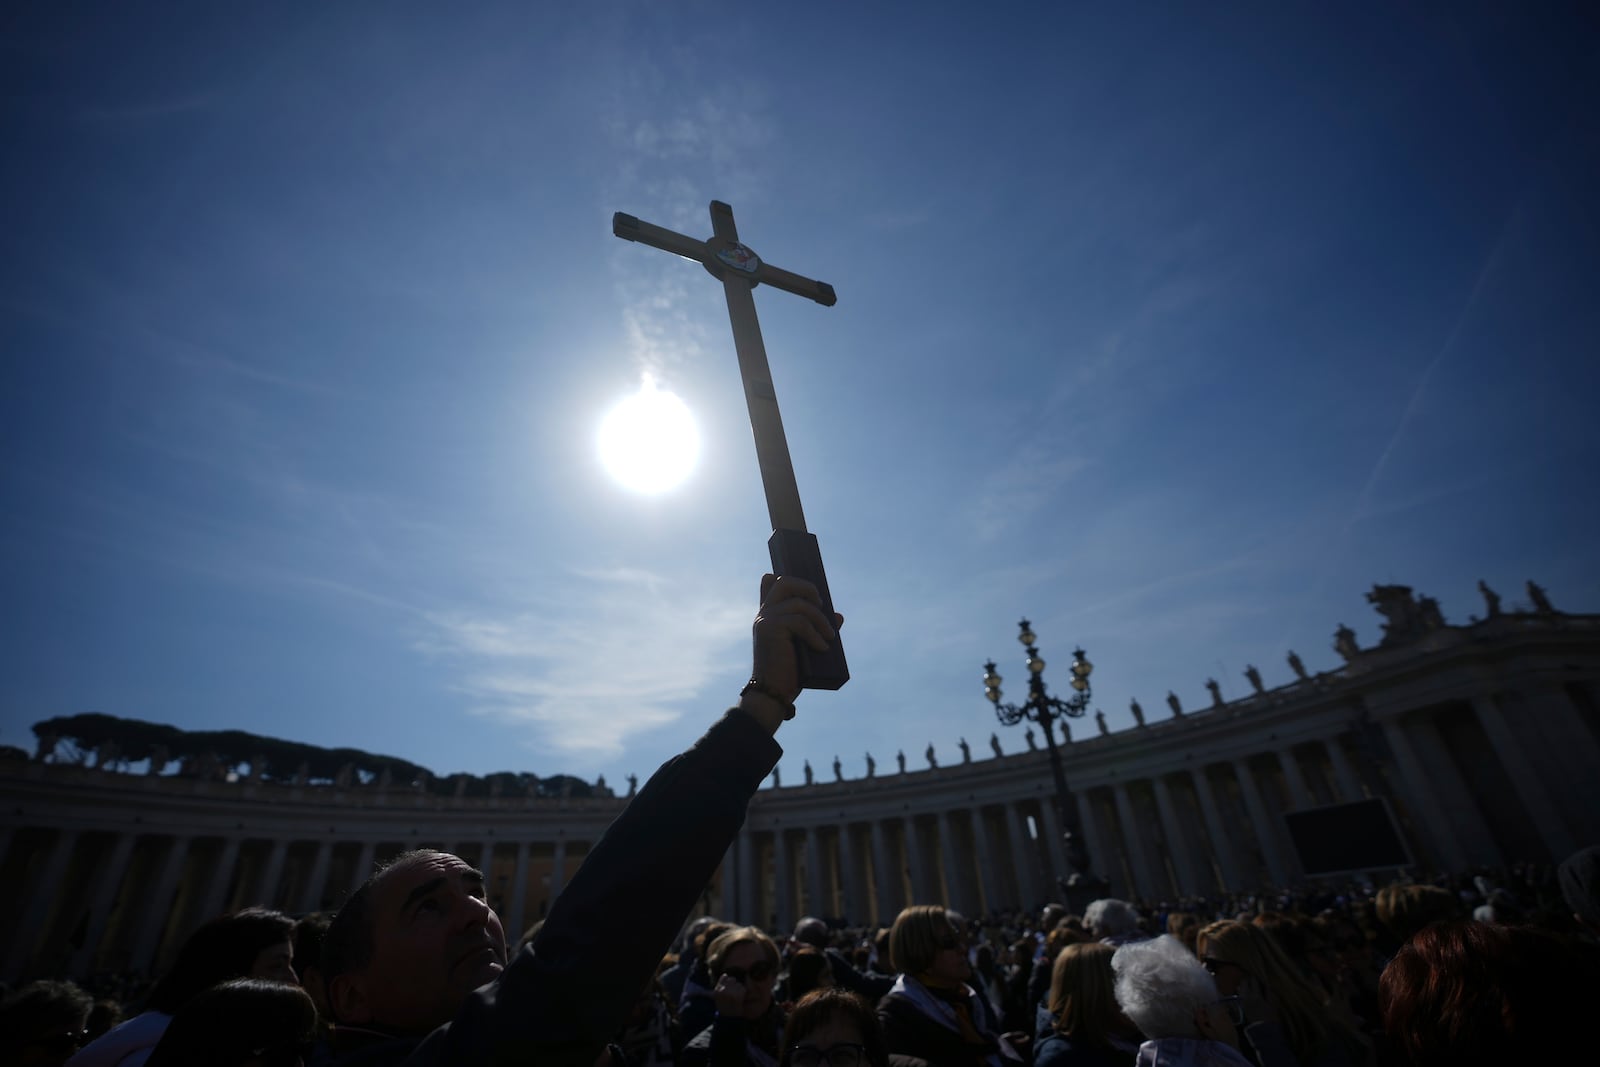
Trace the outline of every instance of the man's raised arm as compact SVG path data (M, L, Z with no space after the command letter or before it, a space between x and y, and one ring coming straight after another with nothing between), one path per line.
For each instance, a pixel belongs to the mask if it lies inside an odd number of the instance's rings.
M498 980L472 994L452 1024L431 1034L408 1062L435 1065L519 1063L590 1065L617 1030L713 875L743 822L747 803L782 754L772 735L794 712L793 701L800 691L795 641L824 651L836 637L842 618L824 614L816 589L800 578L765 576L761 604L753 626L752 676L733 707L692 748L662 765L602 836L553 906L540 935L514 959Z

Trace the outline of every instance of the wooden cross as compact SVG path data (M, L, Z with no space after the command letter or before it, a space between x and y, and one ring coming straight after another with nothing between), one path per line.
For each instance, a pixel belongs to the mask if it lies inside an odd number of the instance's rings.
M700 263L723 284L773 532L768 544L774 573L805 578L815 584L821 594L824 611L832 618L833 608L816 537L807 530L753 299L753 287L762 283L809 298L827 307L837 303L832 286L770 266L739 240L731 206L715 200L710 205L713 236L703 242L618 212L613 215L613 235L655 247ZM839 689L850 677L842 646L836 639L828 652L819 654L797 641L803 688Z

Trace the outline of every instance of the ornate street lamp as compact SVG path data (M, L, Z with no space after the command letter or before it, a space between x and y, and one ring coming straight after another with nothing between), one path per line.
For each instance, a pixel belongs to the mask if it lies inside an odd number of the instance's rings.
M1026 663L1029 673L1029 697L1022 705L1002 703L1001 679L992 660L985 664L984 682L987 699L994 705L998 719L1003 725L1014 726L1026 720L1037 723L1043 731L1055 788L1055 801L1070 877L1063 887L1071 896L1074 890L1087 891L1104 883L1091 873L1091 861L1078 823L1076 805L1067 784L1053 730L1054 723L1060 722L1064 743L1071 740L1066 719L1083 717L1091 701L1090 676L1094 668L1081 648L1074 650L1070 684L1074 692L1069 699L1050 696L1043 678L1045 663L1035 645L1037 639L1026 618L1020 621L1018 639L1026 649Z

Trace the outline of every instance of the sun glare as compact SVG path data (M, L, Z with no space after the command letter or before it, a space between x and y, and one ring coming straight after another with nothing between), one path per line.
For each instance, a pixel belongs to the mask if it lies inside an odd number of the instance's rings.
M608 473L623 487L639 493L658 494L674 489L685 480L694 467L699 452L699 435L693 418L686 404L675 394L659 389L650 377L646 376L638 392L622 400L603 418L598 437L600 458Z

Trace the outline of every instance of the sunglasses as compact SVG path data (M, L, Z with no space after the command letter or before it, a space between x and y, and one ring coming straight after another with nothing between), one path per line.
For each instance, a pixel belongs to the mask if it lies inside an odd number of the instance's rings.
M1226 967L1238 967L1239 965L1229 961L1210 956L1206 956L1201 959L1202 964L1209 973L1214 976L1218 974L1221 968Z
M865 1046L857 1043L838 1043L824 1049L809 1045L796 1045L791 1050L789 1059L792 1067L821 1067L825 1064L829 1067L857 1067L866 1062Z
M758 982L765 981L774 974L774 965L768 961L759 961L748 968L726 967L721 970L719 977L727 976L742 984L749 982Z

